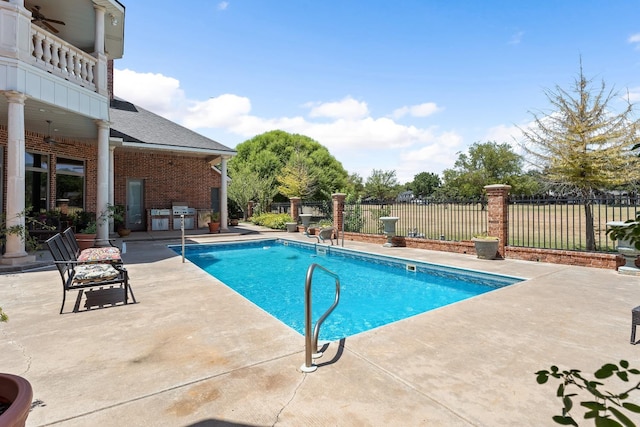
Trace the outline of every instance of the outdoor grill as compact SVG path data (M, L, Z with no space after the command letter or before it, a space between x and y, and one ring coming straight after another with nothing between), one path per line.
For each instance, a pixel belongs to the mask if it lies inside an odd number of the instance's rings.
M171 213L171 209L150 209L151 223L151 229L155 231L160 230L169 230L169 220Z
M196 209L186 206L186 204L173 204L172 208L173 222L173 229L178 231L181 227L181 215L184 215L184 229L195 229L195 219Z

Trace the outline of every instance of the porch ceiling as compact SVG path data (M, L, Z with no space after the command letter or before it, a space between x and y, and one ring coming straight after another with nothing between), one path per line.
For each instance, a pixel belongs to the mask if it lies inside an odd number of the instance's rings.
M116 0L96 0L92 1L86 0L25 0L25 8L30 11L36 6L40 7L40 12L48 18L63 21L66 25L52 24L59 32L57 36L88 53L94 52L95 28L95 15L93 2L106 8L105 39L105 49L109 57L113 59L121 58L123 54L124 40L124 7ZM111 25L110 13L119 20L117 25Z
M25 130L45 134L48 132L48 125L47 120L52 120L51 133L54 138L59 137L86 139L97 139L97 130L96 125L93 119L70 112L64 109L53 107L51 105L40 102L29 97L25 102ZM4 126L8 126L8 103L6 98L0 95L0 124Z

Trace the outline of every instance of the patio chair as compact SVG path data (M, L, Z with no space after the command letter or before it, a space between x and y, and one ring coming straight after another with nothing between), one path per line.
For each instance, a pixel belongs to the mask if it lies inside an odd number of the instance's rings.
M67 251L72 255L71 259L82 262L109 262L117 264L122 264L121 254L120 249L112 245L112 246L96 248L91 248L80 250L78 243L72 228L70 227L62 231L63 239L63 243Z
M636 327L640 325L640 306L639 306L632 309L632 329L631 334L630 343L634 345L636 344Z
M128 275L127 271L121 263L101 262L93 262L87 263L76 260L72 252L70 251L63 235L60 233L46 240L46 244L53 258L62 280L63 290L63 298L60 313L61 315L63 311L67 292L87 288L107 287L112 288L116 285L123 288L124 303L128 305L128 297L130 292L134 304L136 301L129 284Z
M336 230L335 227L324 227L317 233L316 237L319 244L322 240L322 243L326 243L326 239L330 241L331 245L333 245L333 237ZM337 241L337 236L336 238L336 243Z

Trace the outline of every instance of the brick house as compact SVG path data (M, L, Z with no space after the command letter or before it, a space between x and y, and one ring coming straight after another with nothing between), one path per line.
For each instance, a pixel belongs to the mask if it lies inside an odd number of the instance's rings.
M0 203L9 225L24 224L23 211L30 206L37 210L51 210L64 204L90 212L104 212L109 204L127 205L126 222L134 230L150 229L149 214L151 209L170 208L173 203L180 202L197 209L219 209L222 223L226 227L226 164L236 151L125 101L113 97L113 60L120 58L124 51L124 30L125 8L118 0L57 0L53 2L39 2L35 0L0 0L0 137ZM30 259L20 238L9 235L1 263L18 264ZM109 232L109 224L98 221L98 242L106 242Z

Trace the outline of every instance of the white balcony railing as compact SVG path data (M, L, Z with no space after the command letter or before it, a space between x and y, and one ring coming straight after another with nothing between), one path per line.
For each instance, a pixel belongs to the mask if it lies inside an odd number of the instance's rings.
M50 33L43 30L35 25L31 25L31 54L35 59L34 65L46 71L91 90L96 91L95 77L96 73L97 59Z

